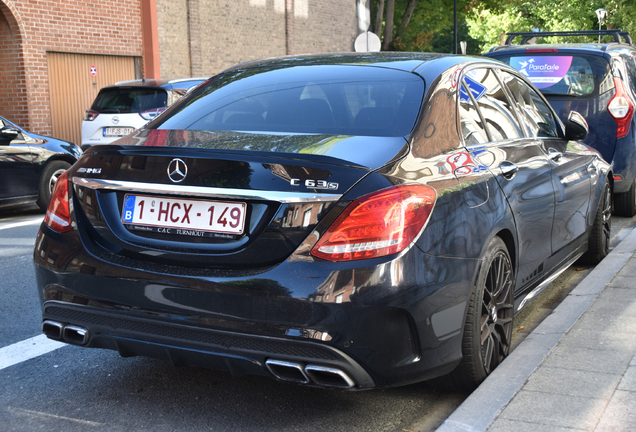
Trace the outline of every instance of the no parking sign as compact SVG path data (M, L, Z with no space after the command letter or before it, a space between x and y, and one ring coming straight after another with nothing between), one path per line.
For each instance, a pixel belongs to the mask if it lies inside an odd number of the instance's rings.
M91 65L90 68L90 72L91 76L96 76L97 74L97 67L95 65Z

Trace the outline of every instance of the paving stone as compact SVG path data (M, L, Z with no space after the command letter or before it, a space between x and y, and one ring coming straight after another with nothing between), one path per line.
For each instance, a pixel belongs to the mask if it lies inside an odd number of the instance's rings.
M524 390L520 391L500 415L500 418L540 424L555 427L565 427L592 430L597 424L603 413L606 401L601 399L572 396L567 396L542 392L528 391Z
M512 432L510 431L519 432L565 432L588 431L591 429L568 428L556 427L552 425L536 423L532 423L503 419L497 419L487 430L487 432Z
M627 431L631 432L636 431L636 392L617 390L607 406L595 431L610 431L614 432L619 431Z
M632 351L615 351L610 353L606 350L585 348L576 344L568 345L563 339L551 352L542 365L544 367L552 367L584 371L588 371L595 372L599 370L599 365L603 365L603 373L610 374L623 374L627 368L633 355Z
M620 383L618 387L619 390L622 390L636 392L636 366L629 366Z
M621 374L613 374L543 366L536 370L531 376L523 390L545 392L570 396L576 396L603 399L609 399L614 392L622 378Z

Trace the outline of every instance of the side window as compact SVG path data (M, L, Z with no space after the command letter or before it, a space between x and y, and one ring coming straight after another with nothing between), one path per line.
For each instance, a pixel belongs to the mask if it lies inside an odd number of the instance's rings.
M484 119L487 130L491 140L496 141L519 138L524 136L523 135L513 108L502 86L493 69L484 68L470 70L463 79L460 91L460 103L466 103L470 100L468 94L468 90L472 94Z
M627 72L629 84L628 84L631 90L633 95L636 96L636 54L632 53L632 55L625 55L621 57L623 57Z
M538 93L519 78L507 72L502 71L502 76L512 95L518 105L520 113L530 136L533 137L559 137L557 122L544 99Z

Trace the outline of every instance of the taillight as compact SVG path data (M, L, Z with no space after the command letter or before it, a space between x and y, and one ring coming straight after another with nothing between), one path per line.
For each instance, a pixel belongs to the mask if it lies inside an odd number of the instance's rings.
M85 113L84 120L88 121L92 121L96 119L99 114L99 113L93 110L86 110Z
M52 192L45 218L45 223L53 230L61 233L69 231L71 227L69 199L69 186L67 172L65 172L59 176Z
M614 77L614 81L616 92L615 94L608 104L608 110L616 122L617 124L617 138L622 138L628 134L634 112L634 106L630 97L624 90L623 84L621 78Z
M419 235L429 218L436 200L436 193L433 188L423 185L399 185L370 194L353 201L338 217L322 236L310 253L316 257L331 261L347 261L381 257L400 252L410 245Z
M167 109L167 107L160 107L162 108L157 108L140 112L139 114L143 119L147 120L151 120L155 118L158 115Z

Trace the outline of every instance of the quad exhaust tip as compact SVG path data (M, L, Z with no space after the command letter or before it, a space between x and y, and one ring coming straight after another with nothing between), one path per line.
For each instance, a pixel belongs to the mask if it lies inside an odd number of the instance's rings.
M86 345L89 340L89 331L85 328L73 325L65 325L64 323L48 320L44 320L42 326L42 331L49 338L77 345Z
M354 387L355 383L346 372L336 368L310 364L306 365L296 362L268 359L266 364L270 372L279 380L301 384L314 384L326 387L349 389Z

